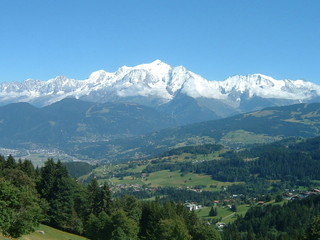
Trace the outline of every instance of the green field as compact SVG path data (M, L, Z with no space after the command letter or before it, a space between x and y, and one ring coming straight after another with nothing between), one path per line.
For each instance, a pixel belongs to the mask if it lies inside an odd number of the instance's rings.
M111 181L116 184L133 184L148 185L152 187L190 187L203 186L202 190L213 191L220 191L222 186L226 187L234 184L240 184L240 182L222 182L211 179L211 176L207 175L191 173L182 174L181 172L177 171L161 170L163 171L159 171L151 173L147 177L143 177L136 178L129 176L124 177L120 179L118 178L112 178ZM98 181L103 181L102 179Z
M134 168L129 169L126 171L138 173L141 172L146 168L147 164L143 165L137 166Z
M258 134L242 130L235 130L237 131L229 132L220 140L220 143L223 145L227 145L231 143L241 143L246 145L247 144L253 144L260 143L273 142L280 139L276 138L278 137L273 137L263 134Z
M233 222L236 218L237 215L241 215L244 216L250 207L251 206L245 205L240 205L238 206L237 207L237 212L232 212L231 210L224 206L219 206L217 207L218 215L214 217L209 217L209 212L211 208L212 207L205 207L197 211L197 215L200 217L210 219L220 219L221 217L221 222L228 223Z
M183 153L179 155L175 155L167 157L163 157L162 160L168 162L166 163L171 163L173 164L179 162L189 162L197 160L199 161L203 160L208 161L213 160L217 160L221 159L220 155L228 151L227 149L222 149L224 150L217 151L213 153L205 154L199 154Z

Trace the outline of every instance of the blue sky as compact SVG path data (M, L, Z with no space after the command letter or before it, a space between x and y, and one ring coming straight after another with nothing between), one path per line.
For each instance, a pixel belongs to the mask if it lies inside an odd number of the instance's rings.
M102 69L112 72L124 65L133 66L159 59L173 66L183 65L188 69L210 80L222 80L231 75L242 74L261 73L279 79L303 79L320 84L320 0L314 0L196 0L27 0L0 0L0 82L22 81L28 78L46 80L61 75L77 79L86 79L91 72Z

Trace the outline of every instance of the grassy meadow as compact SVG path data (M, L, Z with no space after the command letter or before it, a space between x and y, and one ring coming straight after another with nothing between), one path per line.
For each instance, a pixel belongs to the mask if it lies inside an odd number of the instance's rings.
M126 176L122 178L111 178L110 181L115 184L132 184L147 185L151 187L194 187L201 186L202 190L213 191L220 191L222 187L226 187L235 184L239 184L242 182L222 182L214 180L209 175L190 173L185 174L178 171L161 170L161 171L154 172L145 177L140 177L138 178L130 176Z

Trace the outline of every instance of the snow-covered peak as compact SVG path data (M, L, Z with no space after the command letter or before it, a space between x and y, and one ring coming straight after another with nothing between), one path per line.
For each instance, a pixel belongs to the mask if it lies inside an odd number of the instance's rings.
M34 102L40 102L40 105L45 105L60 100L65 97L69 97L84 98L91 101L103 102L108 101L113 101L121 99L136 99L145 98L147 102L151 99L158 103L164 103L172 100L180 93L195 98L215 99L231 105L235 100L238 104L243 98L251 98L255 96L263 98L276 99L283 99L303 101L309 100L320 95L320 86L303 80L277 80L271 77L258 73L244 76L238 75L230 77L222 81L209 81L198 75L184 68L183 66L173 67L159 60L156 60L152 62L131 67L124 66L112 73L101 70L91 73L87 79L83 80L77 80L68 78L64 76L58 76L47 81L34 80L28 79L21 83L0 83L0 101L11 102L23 101Z
M236 75L228 78L224 81L220 82L220 86L224 89L225 92L237 91L238 92L243 93L250 90L250 89L258 87L261 88L267 87L271 88L275 86L276 85L282 84L282 82L277 81L270 77L264 75L258 74L253 74L251 75L242 76L240 75Z
M169 65L165 63L158 59L156 59L156 60L150 63L150 64L159 65L163 64L167 65Z
M229 94L237 92L242 94L243 93L247 93L249 97L258 96L264 98L288 99L297 100L303 100L310 99L314 95L314 91L320 94L320 88L318 85L314 84L301 80L277 80L271 77L261 74L253 74L249 75L243 76L238 75L227 78L225 81L220 82L220 86L226 94Z
M166 63L162 62L162 61L158 59L150 63L141 64L134 67L134 68L139 69L150 69L157 68L170 67L171 69L171 66Z
M87 79L93 82L98 82L114 77L114 74L112 73L107 72L103 70L100 70L96 71L90 74L89 78Z
M150 72L153 75L157 77L161 78L169 73L172 69L173 68L169 65L165 63L160 60L156 60L152 62L151 63L138 65L134 67L133 68L133 69L138 70L142 70Z
M272 81L275 81L275 79L269 76L259 73L254 73L256 74L252 74L246 75L250 77L250 76L254 78L261 78Z
M115 75L119 75L127 72L131 70L132 68L133 67L123 66L119 68L115 73Z

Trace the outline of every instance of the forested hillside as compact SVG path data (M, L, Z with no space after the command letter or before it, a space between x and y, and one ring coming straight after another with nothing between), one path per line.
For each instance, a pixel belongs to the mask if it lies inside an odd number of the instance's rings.
M262 240L266 239L275 240L299 240L303 239L312 240L318 240L320 236L320 195L306 198L299 201L295 200L283 205L269 205L261 207L254 207L249 210L244 217L240 217L231 225L224 229L223 240Z
M153 164L150 164L143 170L147 173L163 170L179 170L182 172L188 172L201 173L209 175L214 179L227 182L248 181L253 178L257 178L271 180L286 180L293 178L300 180L307 179L320 180L319 169L320 171L320 160L319 156L320 152L320 137L306 140L301 142L289 144L285 141L269 144L255 146L240 150L230 151L220 154L219 162L212 159L197 161L172 162L168 161L153 161ZM164 153L160 156L169 156L172 154L191 153L189 152L197 153L198 152L204 154L214 152L213 146L218 150L222 147L219 145L203 145L199 147L186 147L174 149Z

